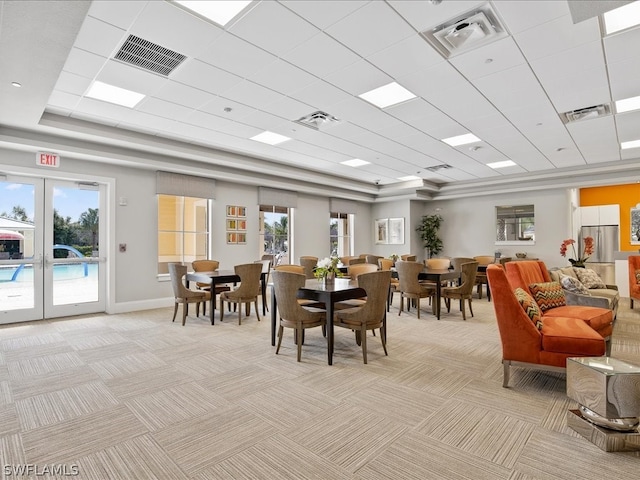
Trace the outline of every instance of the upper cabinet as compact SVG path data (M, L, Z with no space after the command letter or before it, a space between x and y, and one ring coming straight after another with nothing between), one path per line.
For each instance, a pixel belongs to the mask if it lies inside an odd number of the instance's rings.
M620 225L620 212L619 205L615 204L616 205L606 205L581 207L580 210L581 226L608 225Z

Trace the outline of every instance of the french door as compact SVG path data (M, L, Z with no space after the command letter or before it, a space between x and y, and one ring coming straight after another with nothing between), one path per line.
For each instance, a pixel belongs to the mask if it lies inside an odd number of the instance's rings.
M105 215L104 187L91 183L8 175L0 179L0 323L10 323L105 311L105 283L106 249L102 248L104 232L103 224Z

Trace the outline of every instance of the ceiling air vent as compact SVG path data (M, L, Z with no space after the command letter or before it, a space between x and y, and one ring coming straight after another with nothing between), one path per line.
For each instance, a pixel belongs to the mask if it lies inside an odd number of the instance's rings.
M340 120L333 116L325 112L317 111L294 121L297 123L314 129L319 130L332 124L340 123Z
M453 168L451 165L447 164L440 164L432 166L428 167L425 167L425 169L430 171L432 172L436 172L440 170Z
M130 34L120 49L116 54L114 58L128 64L165 76L167 76L186 59L186 56L168 49L144 39Z
M490 4L484 4L464 14L454 18L429 30L420 33L423 37L446 58L456 55L487 44L508 35Z
M578 121L590 119L608 115L612 112L611 111L610 106L606 104L599 105L583 108L567 112L561 113L560 116L564 123L570 123Z

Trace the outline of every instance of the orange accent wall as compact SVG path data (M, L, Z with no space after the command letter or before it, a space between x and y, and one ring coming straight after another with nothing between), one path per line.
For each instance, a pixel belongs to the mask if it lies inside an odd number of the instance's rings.
M640 183L599 187L580 188L580 206L589 206L619 204L620 208L620 247L622 251L634 251L638 249L638 245L631 245L630 216L630 210L640 202Z

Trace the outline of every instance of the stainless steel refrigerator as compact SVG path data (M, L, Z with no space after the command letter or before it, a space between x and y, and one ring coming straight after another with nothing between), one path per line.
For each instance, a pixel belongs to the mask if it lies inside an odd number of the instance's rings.
M581 227L580 236L580 255L582 255L582 250L584 246L583 238L590 236L594 239L594 252L587 261L593 263L615 263L614 252L619 250L619 225L600 225L598 226L585 226Z

